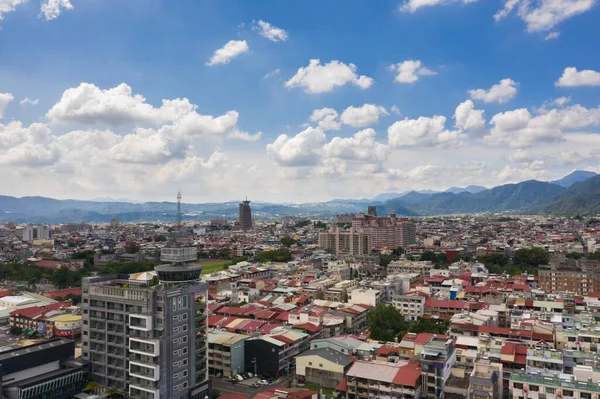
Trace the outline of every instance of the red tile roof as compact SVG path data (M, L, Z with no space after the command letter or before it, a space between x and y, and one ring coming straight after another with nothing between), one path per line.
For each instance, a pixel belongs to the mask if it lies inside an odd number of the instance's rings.
M394 384L413 387L416 387L421 377L421 368L419 363L411 362L405 366L400 368L393 380Z
M313 333L320 331L320 327L310 323L303 323L301 324L297 324L293 326L294 328L304 330Z
M43 260L38 262L37 263L36 261L35 266L45 268L52 268L57 269L61 267L62 265L62 263L60 262L47 260Z
M398 347L397 347L390 345L382 345L377 351L377 355L387 356L388 355L391 353L396 353L396 355L399 351Z
M336 389L338 391L343 391L345 392L347 388L347 379L344 377L337 386Z
M82 288L71 288L73 289L68 289L53 291L51 291L43 293L43 295L49 298L54 299L57 297L61 297L64 299L68 295L82 295Z
M425 301L424 306L427 307L443 308L452 309L465 309L468 307L469 303L465 301L453 300L439 300L429 299Z

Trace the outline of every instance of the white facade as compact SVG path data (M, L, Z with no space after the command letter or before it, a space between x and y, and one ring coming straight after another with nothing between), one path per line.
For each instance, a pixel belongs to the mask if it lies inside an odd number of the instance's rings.
M363 304L375 307L383 301L383 297L381 292L377 290L371 289L356 289L348 292L348 303L353 304Z

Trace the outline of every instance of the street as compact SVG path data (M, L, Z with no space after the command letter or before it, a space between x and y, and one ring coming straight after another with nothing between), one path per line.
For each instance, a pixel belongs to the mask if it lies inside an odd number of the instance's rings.
M235 393L245 395L251 398L258 393L269 389L273 387L287 387L288 383L294 378L294 374L291 374L276 381L269 385L257 388L239 383L233 384L226 378L212 378L213 389L219 389L223 394L227 393L228 394Z

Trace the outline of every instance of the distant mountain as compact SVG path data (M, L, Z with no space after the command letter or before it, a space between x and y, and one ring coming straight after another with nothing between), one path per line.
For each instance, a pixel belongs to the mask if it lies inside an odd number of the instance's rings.
M464 192L468 192L472 194L475 194L488 189L486 187L473 185L469 185L469 186L463 188L455 187L449 188L444 192L458 194Z
M574 216L579 215L583 216L596 215L600 214L600 174L580 182L575 183L568 188L562 197L549 204L539 208L539 213L552 214L564 216Z
M551 181L550 183L556 184L567 188L571 186L576 183L584 181L592 177L597 176L597 173L593 172L580 170L577 170L559 180Z
M439 193L439 191L429 190L420 190L416 191L408 191L401 193L383 193L376 196L371 199L373 201L381 201L381 202L390 200L403 197L408 194L411 193L428 194L432 194Z

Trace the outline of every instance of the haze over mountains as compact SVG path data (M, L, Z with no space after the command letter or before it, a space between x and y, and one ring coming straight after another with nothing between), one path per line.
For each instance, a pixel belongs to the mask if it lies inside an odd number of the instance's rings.
M600 214L600 175L585 171L576 171L561 179L550 182L531 180L515 184L502 185L489 189L480 186L454 187L443 192L428 191L413 191L402 193L383 193L371 199L351 199L314 203L292 204L277 204L252 202L253 217L263 219L287 215L317 218L328 218L339 214L365 212L367 205L376 205L380 214L395 213L399 215L415 216L486 213L550 214L567 216ZM0 222L12 221L24 223L106 222L115 217L125 222L158 221L174 221L176 217L176 204L172 202L155 202L137 203L111 200L99 201L59 200L42 197L28 197L18 198L0 195ZM237 217L238 201L220 203L182 204L185 220L208 220L215 217L224 217L232 220Z

